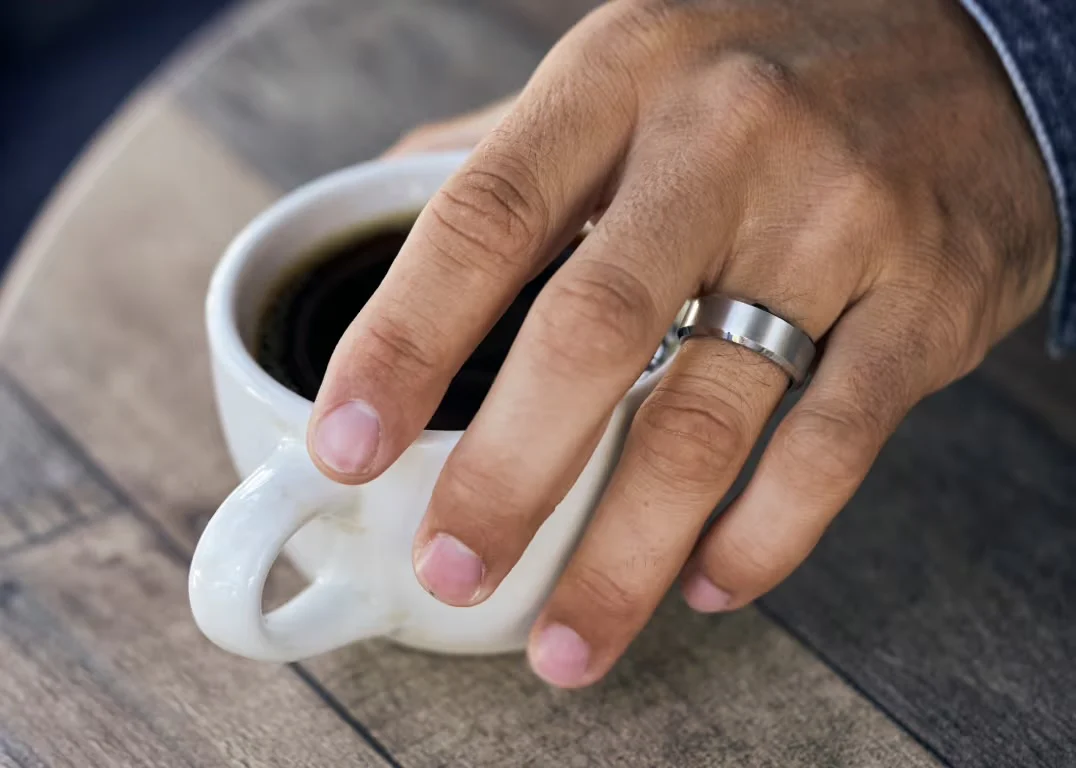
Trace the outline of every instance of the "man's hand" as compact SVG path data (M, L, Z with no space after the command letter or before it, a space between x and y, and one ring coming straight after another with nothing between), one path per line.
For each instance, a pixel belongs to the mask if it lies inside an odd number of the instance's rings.
M781 369L742 347L707 338L687 342L635 420L621 459L584 538L534 628L529 653L535 672L558 687L593 684L611 668L679 575L687 601L699 611L735 610L772 588L800 564L863 479L884 442L915 402L973 369L991 346L1041 304L1052 276L1058 226L1046 174L1002 67L955 0L819 0L619 0L595 10L558 43L514 102L411 139L412 147L454 146L484 135L470 158L424 209L389 276L341 340L316 403L308 444L322 471L341 482L364 483L385 470L422 430L459 367L518 291L592 217L597 226L538 298L485 403L446 464L414 546L417 577L441 600L458 606L481 602L498 587L543 521L570 487L610 412L642 370L686 298L718 292L765 305L826 344L813 382L777 430L747 488L700 541L702 526L739 471L789 384Z

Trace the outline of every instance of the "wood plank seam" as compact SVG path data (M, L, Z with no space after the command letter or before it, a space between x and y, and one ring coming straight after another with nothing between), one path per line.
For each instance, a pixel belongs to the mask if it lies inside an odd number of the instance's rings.
M51 529L43 534L29 535L22 541L16 544L0 549L0 560L23 554L37 547L45 546L77 530L110 520L118 514L124 511L121 505L117 505L102 516L91 518L82 517Z
M887 719L911 738L941 765L947 768L954 768L951 762L891 709L872 695L815 644L810 642L806 637L778 613L769 609L764 598L755 601L756 608L762 615L784 631L808 651L850 688L884 715Z
M341 701L319 682L313 673L299 663L293 663L288 665L301 680L309 686L311 690L351 728L362 735L372 749L393 768L404 768L401 764L381 742L371 733L369 729L350 713Z
M893 723L908 735L942 765L952 768L952 763L932 744L909 723L892 709L873 695L816 644L812 642L793 624L786 620L781 613L771 609L764 597L754 603L760 613L791 636L852 689L869 702ZM1060 447L1069 447L1070 443L1063 435L1058 434L1045 415L1014 395L993 377L981 370L972 374L977 382L994 398L1009 409L1031 428L1041 432Z
M24 392L0 368L0 387L4 401L0 404L6 411L15 408L16 423L5 425L14 431L10 442L0 445L0 491L0 528L6 529L6 536L0 537L0 559L16 555L59 539L76 529L110 518L123 508L123 499L106 485L101 484L92 466L65 450L58 454L49 452L49 441L59 445L49 428L34 412L34 404L28 403ZM103 496L91 499L82 497L83 491ZM31 432L23 433L28 424Z
M0 569L0 611L8 621L5 626L4 638L28 658L42 652L40 638L25 630L31 627L45 625L47 637L65 651L66 658L75 660L78 671L106 691L121 708L125 719L146 729L153 739L176 758L175 766L197 767L183 751L179 743L172 738L149 713L143 710L136 699L130 698L121 686L113 686L106 666L85 654L82 644L71 635L65 634L62 629L63 617L54 612L27 589L17 576L10 577Z
M11 760L14 768L48 768L47 764L43 761L25 744L17 740L4 728L0 726L0 758L7 758ZM6 766L9 764L0 760L0 765Z
M87 473L118 501L111 514L84 521L89 523L108 519L118 512L126 512L150 532L168 556L186 569L189 565L191 555L165 529L153 516L148 513L106 472L96 463L85 449L67 430L17 379L11 372L0 366L0 384L9 390L39 427L65 448ZM387 748L360 722L346 708L309 670L297 663L286 665L298 678L391 768L404 768ZM50 532L49 541L81 527L76 520ZM27 542L18 547L17 552L30 548Z

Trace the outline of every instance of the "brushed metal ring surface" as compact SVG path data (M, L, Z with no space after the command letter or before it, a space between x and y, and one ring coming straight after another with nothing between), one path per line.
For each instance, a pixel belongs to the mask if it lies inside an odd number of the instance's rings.
M815 343L806 333L790 323L759 306L722 295L710 295L693 301L684 316L678 332L681 339L685 340L692 337L716 337L745 347L763 356L777 365L789 376L793 389L801 386L807 377L816 352Z

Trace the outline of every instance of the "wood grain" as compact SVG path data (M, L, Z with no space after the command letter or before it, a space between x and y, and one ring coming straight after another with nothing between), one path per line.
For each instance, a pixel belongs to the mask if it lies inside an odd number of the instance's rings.
M45 543L78 527L112 514L120 507L119 501L98 482L90 468L75 460L41 429L8 389L0 389L0 422L4 439L0 439L0 558L26 548Z
M322 703L319 693L287 668L252 664L211 652L190 619L186 603L186 568L174 545L144 524L123 492L113 486L27 396L0 373L0 453L4 470L22 469L19 483L3 483L6 505L32 519L44 498L64 499L65 523L9 547L0 562L0 765L88 768L95 766L323 765L330 759L368 767L386 764L354 730Z
M310 662L310 667L405 765L418 767L446 765L520 766L934 766L930 757L780 629L751 609L723 618L702 618L689 611L677 597L670 597L612 674L596 688L574 693L553 691L536 679L517 655L491 659L448 659L397 649L385 643L358 645Z
M1076 445L1064 443L1029 409L1017 407L976 374L927 400L911 414L884 450L866 483L834 524L806 565L762 602L768 614L780 620L952 765L1024 768L1076 765L1076 569Z
M0 359L11 373L72 431L79 443L188 550L200 528L235 480L219 433L212 404L202 308L211 270L227 243L249 219L279 194L220 146L213 136L172 106L166 94L153 90L142 95L71 175L29 237L6 287L0 315Z
M583 11L572 2L539 11L538 3L473 3L462 0L397 0L389 4L378 0L303 0L276 6L261 26L220 52L212 67L180 91L183 103L231 147L277 186L287 189L332 170L370 158L389 146L401 133L421 123L477 107L520 87L557 36ZM526 24L535 15L546 19L546 30ZM525 7L530 15L514 14Z
M519 85L555 38L593 3L564 1L269 0L241 7L202 38L104 132L55 196L28 240L0 296L0 359L25 397L0 383L0 552L0 764L311 764L467 765L930 765L934 759L856 690L858 685L948 759L965 757L967 743L1010 703L1020 704L1066 647L1058 612L1039 623L1043 604L1062 601L1058 583L1014 576L1039 562L1032 540L995 539L1004 527L969 541L1002 548L1007 556L993 561L930 514L940 494L959 512L960 534L971 533L980 507L998 522L1004 500L1034 505L1027 515L1040 539L1069 541L1049 531L1063 500L1057 467L1076 440L1076 377L1046 360L1032 326L1008 342L978 376L1002 393L966 424L952 417L965 407L960 396L910 432L871 477L877 491L828 537L806 573L764 606L719 619L702 619L671 598L610 679L593 691L562 695L539 685L518 657L446 660L375 643L355 646L291 669L252 664L208 647L190 621L185 595L185 560L211 511L235 482L214 418L200 308L211 267L234 232L286 188L376 153L413 124L474 106ZM1014 635L997 629L1005 608L1025 633L1049 632L1024 667L1013 661ZM956 694L954 711L946 710L948 688L921 684L924 678L974 680L975 701ZM1032 742L1057 749L1067 735L1048 710L1043 715ZM975 643L996 642L989 656L1005 674L988 675L973 662ZM1006 743L989 741L998 760L1022 745L1020 733L1005 725ZM895 605L903 622L886 639L866 630L896 621L878 611ZM988 499L976 489L975 460L991 471ZM886 506L895 522L873 528L873 505ZM879 580L869 555L888 558L891 579ZM782 627L787 627L850 680L851 686ZM1070 705L1050 684L1042 706ZM1019 463L1024 444L1042 468L1038 473ZM909 581L926 587L900 602ZM1003 429L987 419L992 408L1002 414ZM1014 403L1032 416L1013 422ZM59 701L60 718L39 716Z
M203 127L175 108L168 95L149 91L76 172L32 236L7 297L0 355L15 377L121 487L180 558L187 557L207 516L235 481L216 428L203 337L201 303L211 267L229 237L276 193ZM675 639L668 651L684 663L676 672L685 685L664 685L660 655L637 657L601 695L601 710L594 710L594 694L566 700L541 687L518 658L461 662L424 657L377 643L333 654L298 672L330 697L344 723L360 728L405 764L500 764L508 750L521 762L569 759L578 743L579 759L675 765L807 763L814 753L834 762L885 766L930 764L922 750L789 637L749 610L738 621L751 628L728 636L729 652L707 662L714 626L688 617L679 606L656 623L657 637ZM183 616L192 648L214 667L263 669L212 649L197 639L179 580L159 610L174 621ZM109 583L85 578L85 599L110 605ZM64 614L72 632L82 632L83 614ZM712 725L715 708L729 719L725 731ZM786 718L806 724L802 731L773 724ZM465 711L456 707L460 690L474 698ZM533 704L529 719L505 714ZM91 652L107 657L113 651L105 640ZM19 738L35 750L41 733ZM471 720L471 737L452 736ZM68 578L74 579L86 563L79 561ZM330 762L334 752L311 752ZM659 747L653 739L672 728ZM330 712L323 704L296 704Z

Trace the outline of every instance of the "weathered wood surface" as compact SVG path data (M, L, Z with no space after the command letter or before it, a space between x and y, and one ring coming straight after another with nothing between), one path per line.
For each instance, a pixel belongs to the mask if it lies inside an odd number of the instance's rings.
M0 765L362 765L856 765L934 765L934 758L885 713L891 713L936 751L962 744L960 721L940 741L931 723L944 701L890 681L859 634L842 632L841 611L857 610L855 599L826 602L816 568L758 610L716 619L694 617L672 598L605 685L575 695L549 691L527 672L520 658L443 659L401 650L382 642L358 645L293 668L269 667L226 656L201 639L188 615L184 566L203 524L235 481L215 422L200 309L212 264L239 227L282 192L325 171L373 156L413 123L463 110L519 86L548 46L589 6L588 2L521 0L273 0L240 7L224 17L128 106L79 163L39 220L0 292L0 533ZM1073 367L1046 364L1039 339L1028 333L1007 345L985 369L1001 391L1037 415L1016 438L1040 441L1040 432L1054 432L1053 446L1076 445ZM952 660L958 676L961 654L938 655L922 633L948 631L912 623L884 661L915 673ZM875 471L883 484L900 478L905 463L931 458L914 440ZM926 520L921 535L939 558L967 557ZM938 489L920 483L901 503L920 504ZM853 570L822 562L842 584L865 576ZM955 505L976 503L954 480L946 488ZM821 624L807 621L814 610L832 612ZM1046 456L1056 463L1069 456L1058 447ZM899 559L902 541L896 540L887 555ZM829 666L785 629L809 642Z
M1076 532L1076 445L1060 441L1035 415L1000 394L977 375L934 396L914 410L887 445L874 471L805 565L762 603L769 615L777 617L874 700L953 764L971 766L1076 766Z
M39 404L0 373L0 486L3 490L3 523L13 522L0 559L0 765L93 767L148 766L270 765L324 766L328 758L362 766L386 765L386 761L324 702L325 689L290 668L239 664L209 650L190 620L185 597L186 552L143 519L136 503L93 463Z

